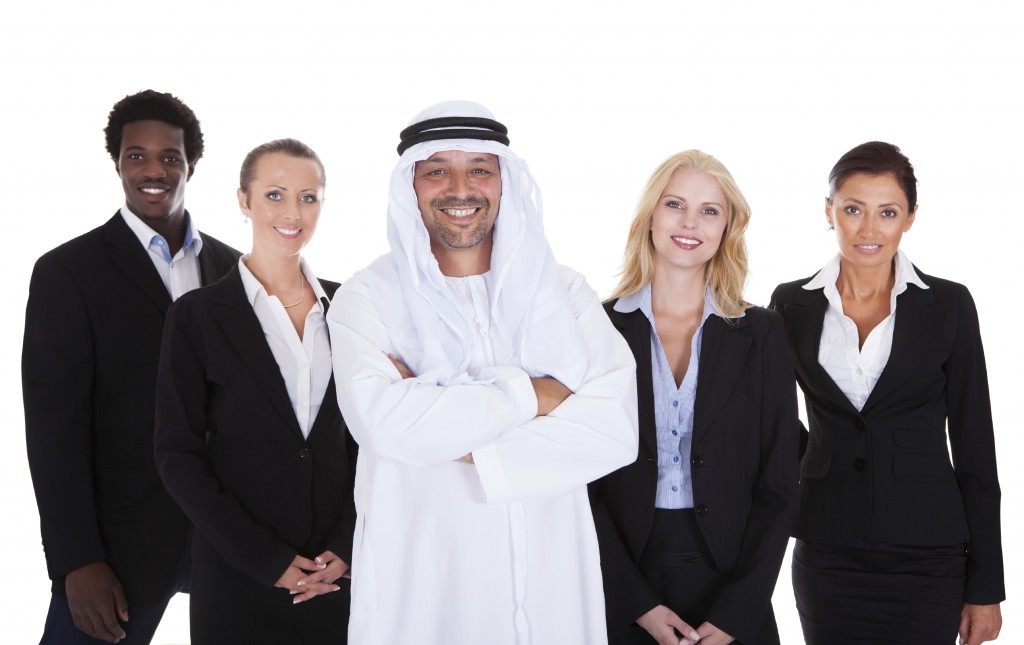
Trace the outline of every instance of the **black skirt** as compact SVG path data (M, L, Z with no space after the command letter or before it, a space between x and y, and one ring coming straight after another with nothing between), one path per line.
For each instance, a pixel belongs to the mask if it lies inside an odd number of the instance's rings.
M798 540L793 551L792 577L797 605L806 645L870 644L875 645L935 645L955 642L965 595L966 554L964 545L933 547L864 544L855 546L821 545Z

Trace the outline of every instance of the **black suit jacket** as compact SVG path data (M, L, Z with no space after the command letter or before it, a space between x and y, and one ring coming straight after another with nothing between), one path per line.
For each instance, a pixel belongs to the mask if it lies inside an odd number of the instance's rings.
M118 213L105 224L44 254L36 263L31 280L26 315L22 368L28 458L38 505L47 567L55 592L63 596L65 574L95 561L106 561L120 578L129 602L151 602L165 594L187 537L189 523L160 483L152 457L154 398L160 339L171 297L138 239ZM215 281L237 261L238 252L206 234L198 260L203 283Z
M804 392L810 429L806 450L801 462L801 503L795 536L806 541L830 544L861 544L865 541L907 545L951 545L969 542L966 601L977 604L991 604L1005 599L1000 534L1000 499L986 369L975 305L965 286L918 273L928 289L911 284L898 298L890 359L860 412L853 406L817 360L827 301L822 289L803 290L809 278L778 286L772 297L772 307L783 313L800 385ZM947 424L953 464L947 451Z
M731 575L706 619L742 642L754 642L768 608L793 524L797 498L797 461L799 430L795 386L781 319L774 313L755 306L733 324L711 315L704 324L696 393L691 458L694 504L700 528L718 569ZM613 310L613 301L604 304L608 315L630 345L636 359L640 433L637 461L591 484L590 491L601 552L609 629L619 631L662 602L636 566L652 529L657 481L657 444L654 408L650 323L640 310L624 314Z
M237 265L218 284L183 295L170 309L163 342L158 384L155 444L157 466L165 485L195 525L193 561L224 562L267 587L272 587L297 554L312 558L329 549L350 564L355 518L352 490L356 450L339 411L333 376L307 439L302 436L279 368L246 294ZM339 284L320 281L328 295L334 293Z

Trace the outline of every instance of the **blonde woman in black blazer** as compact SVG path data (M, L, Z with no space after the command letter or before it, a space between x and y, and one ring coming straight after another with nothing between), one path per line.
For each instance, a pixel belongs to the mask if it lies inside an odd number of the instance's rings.
M793 563L793 582L806 642L811 645L854 643L931 644L952 642L959 631L963 643L974 645L997 637L1001 623L999 604L1004 598L999 508L1000 499L986 371L975 304L964 286L918 272L898 248L902 234L911 228L916 214L916 181L910 161L892 144L871 141L845 153L832 171L825 215L838 236L839 255L816 276L778 286L771 305L783 314L801 387L804 391L810 430L801 464L801 500ZM947 428L953 463L947 452Z
M590 489L601 554L610 644L715 645L733 642L755 645L780 643L770 601L796 511L798 430L796 391L782 320L775 312L749 305L741 298L747 267L744 237L750 210L727 169L711 155L689 150L667 159L649 180L630 230L622 279L605 310L628 342L636 358L640 429L638 460L592 484Z
M256 147L243 163L238 194L241 210L252 219L253 249L220 282L179 299L168 313L158 379L155 442L157 467L168 490L194 524L193 563L190 612L192 644L346 642L349 582L343 578L350 562L355 516L352 487L356 450L339 411L331 371L331 352L324 314L337 284L318 280L299 254L316 229L324 187L323 167L313 151L300 142L286 138Z

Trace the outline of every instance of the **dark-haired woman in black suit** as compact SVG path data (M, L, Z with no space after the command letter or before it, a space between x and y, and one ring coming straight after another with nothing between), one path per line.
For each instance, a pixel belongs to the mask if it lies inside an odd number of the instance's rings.
M778 286L771 305L783 314L809 419L809 438L801 464L801 500L793 562L793 581L805 639L809 645L853 643L929 645L952 642L959 631L963 643L974 645L997 637L1001 623L999 604L1004 598L999 509L1000 498L986 370L975 305L965 286L920 273L898 247L902 236L913 225L917 210L916 181L910 161L892 144L871 141L847 152L832 170L825 214L838 239L839 255L813 277ZM947 451L947 429L953 464Z
M157 467L167 488L194 525L190 615L192 644L265 643L346 642L349 605L347 573L355 520L352 487L356 449L341 417L334 391L331 350L324 314L337 284L318 280L299 254L316 229L324 187L324 170L315 153L299 141L284 138L255 148L243 163L238 197L241 209L253 225L253 249L219 282L181 297L169 311L164 335L158 383L155 440Z

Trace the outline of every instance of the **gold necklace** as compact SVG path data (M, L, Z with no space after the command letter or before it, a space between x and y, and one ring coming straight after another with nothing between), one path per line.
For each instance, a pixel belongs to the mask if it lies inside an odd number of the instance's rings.
M300 272L300 299L294 303L289 305L281 305L286 309L294 307L300 304L304 299L304 295L305 291L303 283L303 277Z

